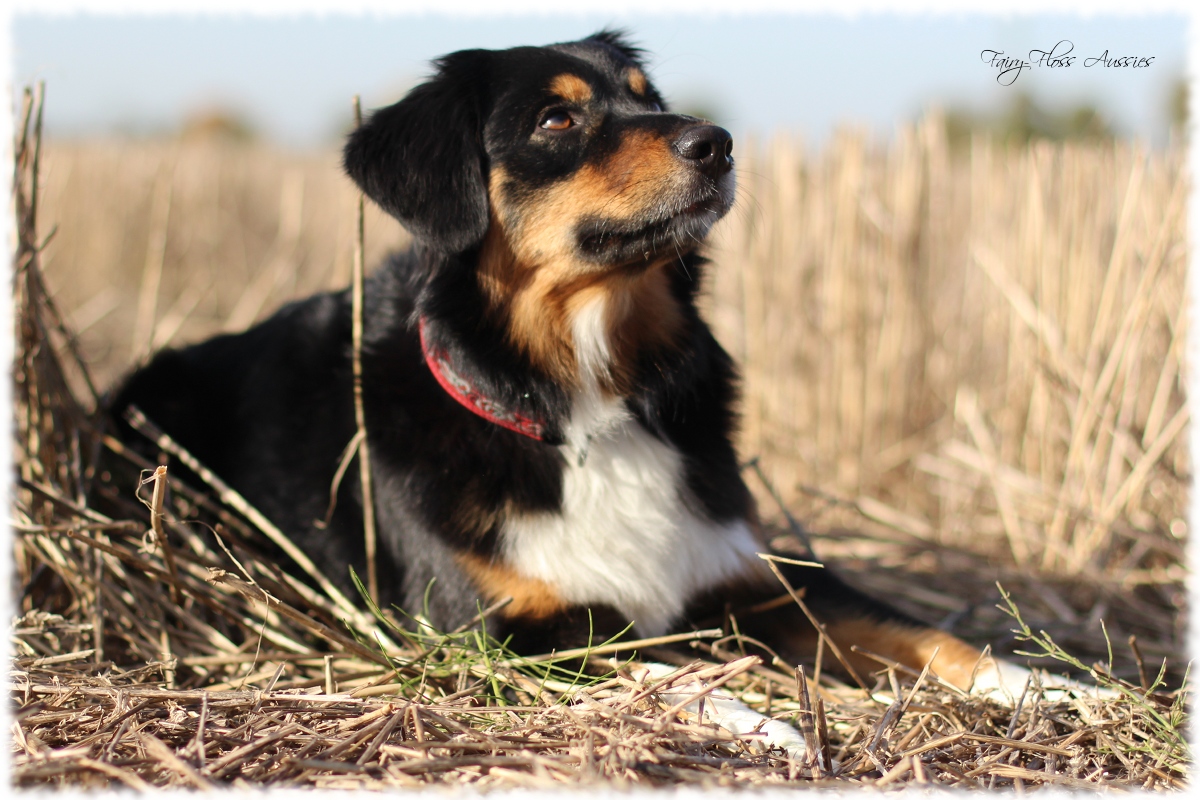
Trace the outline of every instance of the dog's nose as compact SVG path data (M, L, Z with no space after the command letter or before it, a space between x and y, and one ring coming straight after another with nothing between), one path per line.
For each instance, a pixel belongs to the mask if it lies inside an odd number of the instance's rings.
M703 172L713 177L718 177L731 170L733 164L732 153L732 138L729 132L719 126L708 124L686 129L674 142L675 150L682 158L691 163Z

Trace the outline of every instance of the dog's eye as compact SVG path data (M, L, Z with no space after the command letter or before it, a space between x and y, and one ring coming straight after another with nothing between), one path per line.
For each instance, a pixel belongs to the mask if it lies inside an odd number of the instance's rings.
M546 113L539 124L542 129L551 130L565 130L571 127L575 122L567 111L557 110Z
M655 113L661 112L663 110L661 105L656 102L650 102L650 110Z

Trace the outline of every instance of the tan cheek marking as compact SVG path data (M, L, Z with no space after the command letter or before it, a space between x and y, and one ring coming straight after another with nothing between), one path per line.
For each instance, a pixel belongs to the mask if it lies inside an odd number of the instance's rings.
M570 324L574 312L601 292L607 296L608 327L613 354L612 383L603 388L621 394L630 388L637 355L645 346L672 346L683 324L682 312L670 291L669 259L631 271L601 270L577 260L572 231L578 220L598 213L619 219L638 216L669 186L673 158L663 138L650 134L632 134L615 155L602 165L582 167L575 176L548 189L535 198L511 207L502 188L509 179L500 164L493 167L488 188L494 217L480 254L479 279L494 308L507 310L510 340L548 374L567 386L577 385L578 377Z
M569 606L550 585L538 579L532 579L521 576L508 565L495 563L471 554L462 553L455 555L455 560L477 587L489 603L508 597L514 598L501 612L506 618L520 617L536 619L544 619L566 610Z
M632 131L627 133L618 150L602 164L587 171L597 173L588 176L601 200L615 195L623 200L626 215L630 216L658 202L661 193L681 185L685 172L664 136L648 131Z
M645 75L639 68L633 67L628 70L627 82L631 90L637 95L644 96L646 93L648 83Z
M563 73L552 79L548 88L550 92L571 103L584 104L592 99L592 90L589 84L579 76L569 73Z
M554 185L520 211L521 220L512 236L513 248L519 258L544 264L555 259L566 259L574 263L574 244L572 232L578 221L589 216L601 216L616 220L635 220L657 204L663 194L679 186L682 171L665 138L649 132L632 132L627 134L619 149L603 163L585 165L570 178Z
M567 385L575 383L575 362L564 309L548 301L553 286L568 279L563 258L531 258L526 244L519 257L513 241L512 229L527 230L531 222L527 209L509 207L501 190L508 177L501 166L494 166L490 177L489 192L492 209L492 221L480 252L477 274L482 288L492 306L508 316L508 330L511 343L527 354L532 362L553 378ZM540 245L550 250L557 248L557 244L547 241Z

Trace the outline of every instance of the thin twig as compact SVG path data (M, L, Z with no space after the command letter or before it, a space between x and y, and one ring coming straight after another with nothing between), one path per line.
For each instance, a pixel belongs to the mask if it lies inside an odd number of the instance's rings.
M850 676L864 692L871 693L865 683L865 682L843 654L840 648L826 633L825 626L818 621L795 589L771 559L765 559L772 571L785 588L813 626L821 640L827 644L830 650L846 670Z
M152 477L144 481L153 483L153 493L150 505L151 519L151 527L162 552L170 578L170 591L173 602L177 605L181 605L182 601L179 588L177 570L173 551L163 524L163 508L167 485L167 466L158 466Z
M362 349L364 294L364 195L359 191L357 201L356 234L353 264L352 289L352 366L354 401L362 498L363 520L367 569L367 590L372 603L379 604L379 596L376 560L376 528L371 475L371 465L369 439L367 432L363 392ZM353 99L354 114L356 127L362 127L361 99L356 94Z

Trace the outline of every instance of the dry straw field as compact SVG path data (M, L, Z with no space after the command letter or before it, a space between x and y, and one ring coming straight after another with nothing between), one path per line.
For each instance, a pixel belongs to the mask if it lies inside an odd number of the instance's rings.
M153 349L247 326L291 297L345 285L350 277L356 195L337 169L337 152L297 153L217 140L53 142L36 149L35 113L18 147L17 303L15 552L18 590L12 671L14 777L19 786L283 786L373 788L450 783L517 787L610 781L623 784L1040 786L1181 788L1191 765L1183 735L1187 452L1184 150L1148 151L1128 142L1007 145L983 137L952 151L934 115L883 143L845 132L816 152L782 136L737 144L740 203L713 236L705 311L745 374L742 454L765 515L787 536L801 526L814 551L864 587L981 645L1028 651L1115 689L1115 697L1054 700L1031 685L1014 711L882 662L866 691L813 668L741 658L736 630L696 635L688 671L801 728L814 756L801 764L757 749L666 704L622 669L595 680L546 659L518 658L476 632L409 631L314 590L254 554L265 527L211 486L186 486L165 474L133 496L139 470L150 468L106 436L93 415L100 392ZM367 264L406 240L398 225L369 208L366 229ZM642 653L669 660L661 641L644 643Z

